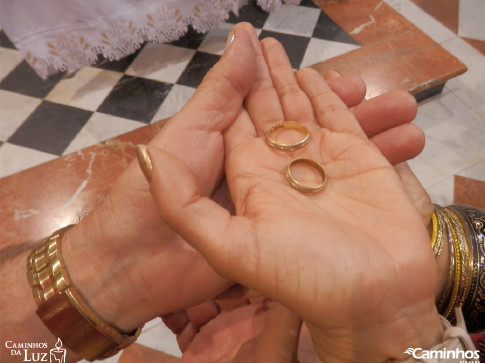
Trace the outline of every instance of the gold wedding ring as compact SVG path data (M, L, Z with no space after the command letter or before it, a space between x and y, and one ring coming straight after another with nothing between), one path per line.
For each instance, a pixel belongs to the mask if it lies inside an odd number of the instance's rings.
M319 163L313 160L305 158L298 158L291 161L288 166L286 172L286 176L291 185L298 190L302 192L309 193L313 193L317 192L321 190L325 187L327 177L323 166ZM316 169L320 175L322 179L321 183L317 185L313 186L304 185L294 178L291 172L291 167L298 163L302 163L307 164L312 167Z
M310 133L307 127L301 124L294 121L285 121L272 125L265 135L266 142L271 146L277 149L281 150L290 151L297 150L305 146L309 142L310 138ZM290 144L286 144L280 143L274 140L270 135L281 129L292 129L300 131L304 136L301 140L295 143Z

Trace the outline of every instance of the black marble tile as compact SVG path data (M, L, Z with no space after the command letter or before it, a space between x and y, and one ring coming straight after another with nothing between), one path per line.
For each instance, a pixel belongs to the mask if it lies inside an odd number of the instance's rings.
M131 64L141 51L145 45L143 45L138 49L134 53L124 57L119 60L110 60L101 55L98 56L98 61L93 67L119 72L124 72Z
M227 22L234 24L241 22L248 22L252 24L256 28L262 28L266 21L269 15L269 13L262 10L257 4L254 0L250 0L247 5L243 6L239 11L238 16L231 12L229 18Z
M323 12L321 12L317 23L313 33L313 37L321 39L327 40L344 43L359 45L352 37L345 32L342 28Z
M318 6L311 0L303 0L300 2L300 6L305 6L314 8L318 8Z
M306 51L310 38L308 37L299 36L263 30L258 38L263 39L268 37L272 37L276 39L281 42L287 54L291 64L294 69L299 69L301 63Z
M197 51L179 78L176 84L179 84L191 87L198 87L206 73L215 65L221 56Z
M99 107L97 111L120 117L127 118L146 123L150 122L165 98L170 91L173 85L157 81L125 75L117 84Z
M197 49L205 38L206 34L200 33L195 30L190 26L189 25L187 33L182 37L175 41L170 42L169 44L181 47L193 49Z
M46 96L58 82L63 77L62 73L55 74L44 80L36 74L34 70L30 67L26 61L24 60L5 77L0 83L0 89L6 90L19 93L30 96L42 98Z
M4 48L15 49L17 48L14 45L3 30L0 30L0 46Z
M31 148L52 154L61 155L88 120L92 112L50 102L44 101L37 108L16 131L7 141L10 143Z

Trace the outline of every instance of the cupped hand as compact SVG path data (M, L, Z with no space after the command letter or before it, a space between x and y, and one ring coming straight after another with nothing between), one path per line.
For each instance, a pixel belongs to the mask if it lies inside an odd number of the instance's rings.
M166 150L155 148L148 149L154 168L151 190L162 217L192 245L197 248L219 273L284 304L301 316L308 324L318 353L322 359L349 361L375 361L401 357L405 348L411 345L428 346L435 343L441 332L441 325L434 304L434 291L436 287L436 268L429 244L429 237L419 214L408 196L398 175L376 146L369 141L355 116L321 77L311 70L300 71L296 80L276 41L269 40L262 45L274 85L273 103L263 103L255 97L247 97L246 108L225 133L226 157L226 176L237 215L230 213L202 195L193 174L184 161ZM294 157L310 157L321 163L326 170L328 181L324 191L310 195L299 192L290 186L284 175L285 168ZM311 132L311 141L304 149L289 153L276 150L266 144L263 134L271 125L286 119L302 122ZM277 81L286 77L292 80L281 87ZM161 165L172 172L163 174Z
M121 328L129 330L157 315L164 314L199 303L216 295L231 285L230 281L218 275L204 259L160 218L148 189L146 181L135 161L120 177L104 202L66 235L66 260L70 252L76 259L84 256L96 266L105 266L110 275L102 279L98 272L93 270L94 279L83 269L82 277L72 273L77 286L83 287L82 278L90 288L81 291L98 313ZM263 103L273 104L277 95L260 45L254 30L246 23L233 28L234 42L228 48L220 61L206 77L190 101L180 112L170 119L149 145L164 148L182 159L192 171L202 194L215 200L228 209L232 208L225 184L220 182L223 173L224 151L222 132L239 114L244 97L248 93ZM420 130L409 123L414 116L416 105L409 95L402 93L392 93L361 103L365 93L365 86L357 78L339 77L333 71L326 75L329 85L350 107L374 142L393 163L403 161L415 156L421 151L423 142ZM253 114L258 113L258 107L248 101L245 106ZM113 301L121 310L112 309ZM404 137L408 142L397 142Z

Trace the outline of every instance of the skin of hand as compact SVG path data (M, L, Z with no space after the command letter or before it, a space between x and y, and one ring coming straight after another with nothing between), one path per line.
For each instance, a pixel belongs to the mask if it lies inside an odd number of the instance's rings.
M226 289L233 283L217 275L204 259L166 224L161 220L143 175L136 162L128 167L102 204L66 234L63 243L63 252L72 280L95 311L103 318L121 329L129 331L155 316L179 310L213 297ZM216 151L222 154L220 141L215 142L207 153L201 153L200 145L209 140L221 140L210 122L231 123L238 113L244 98L258 74L264 73L259 87L251 89L263 102L275 96L274 91L268 92L260 85L268 84L267 69L257 70L263 66L261 49L253 30L245 23L234 28L235 41L207 77L188 105L171 119L150 145L164 148L184 158L198 179L200 189L222 203L227 200L225 187L218 185L219 174L209 167L215 160L210 153ZM391 93L360 103L365 94L365 85L354 77L338 77L330 71L326 80L332 89L345 101L370 137L392 163L402 162L419 154L424 143L421 130L408 123L414 118L416 106L413 98L405 93ZM50 334L35 314L36 307L25 279L24 261L29 251L25 251L2 265L0 271L5 287L0 303L10 314L1 314L1 326L27 341L46 339ZM19 305L17 301L28 301Z
M74 283L96 311L109 322L127 331L154 317L194 305L211 298L228 288L232 283L216 274L203 258L165 223L161 220L148 189L146 181L135 162L123 173L101 205L64 236L64 257ZM182 158L194 172L201 192L228 207L227 187L220 183L223 174L224 154L222 130L232 122L240 111L244 97L250 92L251 97L247 99L246 106L252 113L261 112L257 99L270 103L279 102L267 68L262 50L253 28L247 24L240 24L233 29L234 41L224 54L220 61L209 73L189 103L168 122L149 145L165 149ZM421 130L409 123L414 117L416 106L414 99L406 93L388 94L358 105L365 93L365 85L355 78L344 77L336 78L331 72L328 81L333 88L348 104L365 129L391 162L400 162L419 154L424 144ZM100 265L109 275L100 276ZM87 266L81 261L92 261ZM404 136L408 142L399 142Z
M287 306L304 319L310 330L317 353L323 361L348 361L371 362L403 357L405 349L410 346L430 347L441 339L442 329L434 303L437 280L437 270L429 244L429 235L400 178L392 166L366 137L355 116L320 77L310 69L299 71L292 87L286 82L283 88L277 81L295 76L279 44L269 39L263 43L263 49L277 96L272 104L250 96L246 100L247 112L243 111L225 133L226 161L226 176L237 215L230 213L202 195L190 168L180 157L160 148L149 147L148 151L154 166L151 190L162 217L191 244L196 247L219 273ZM288 186L284 171L290 160L298 156L310 157L324 164L328 178L324 191L310 195L301 193ZM304 149L288 153L269 148L262 136L273 123L286 119L304 123L312 134L311 142ZM162 167L172 171L163 174Z

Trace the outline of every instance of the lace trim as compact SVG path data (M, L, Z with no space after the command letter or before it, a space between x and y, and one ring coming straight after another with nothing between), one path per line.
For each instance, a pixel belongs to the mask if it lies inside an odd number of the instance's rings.
M108 17L93 16L81 25L72 26L67 29L57 28L53 30L44 31L39 34L29 35L12 40L16 46L34 70L44 79L57 72L74 71L97 62L99 54L110 60L118 60L133 53L146 41L161 43L171 42L180 38L188 31L188 27L192 26L197 32L204 33L216 27L227 20L231 11L238 16L239 9L247 4L247 0L186 0L170 1L150 0L146 1L136 0L134 6L120 11L116 14ZM301 0L257 0L258 5L264 10L270 12L277 10L283 3L292 4L299 4Z

